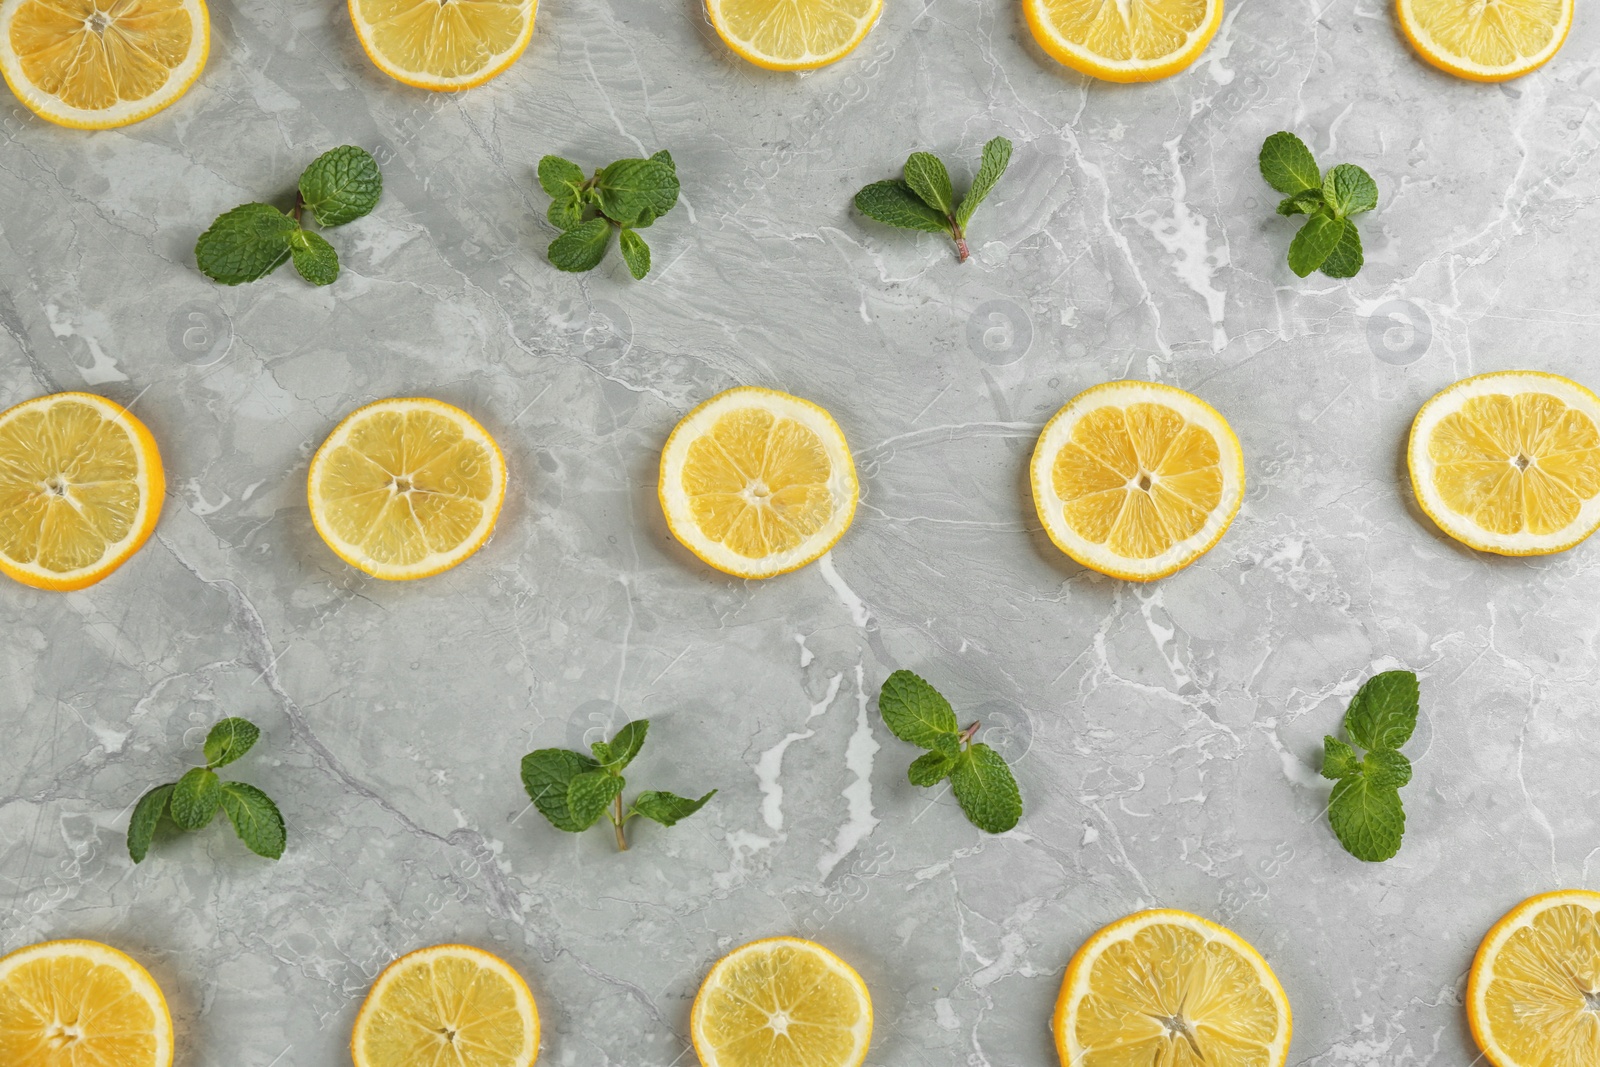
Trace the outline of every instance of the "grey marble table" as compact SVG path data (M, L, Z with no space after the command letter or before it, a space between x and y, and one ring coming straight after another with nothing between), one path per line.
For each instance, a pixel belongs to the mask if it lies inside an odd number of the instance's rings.
M1293 1065L1457 1067L1475 1059L1460 1003L1470 955L1491 921L1528 893L1600 883L1594 714L1600 546L1523 562L1477 555L1442 537L1417 510L1404 474L1403 436L1423 399L1469 372L1530 366L1600 385L1593 357L1600 234L1600 22L1586 9L1564 52L1545 70L1501 88L1452 80L1409 54L1382 0L1241 0L1191 71L1147 88L1089 83L1036 49L1012 0L895 1L855 56L807 77L767 74L726 55L692 0L547 1L526 56L492 85L453 97L406 89L368 64L339 4L217 0L210 68L183 102L142 125L92 136L53 128L0 100L0 403L76 388L130 402L162 443L169 489L160 527L146 548L102 585L64 596L0 584L0 951L48 937L91 936L123 946L153 969L175 1008L182 1067L341 1065L356 1008L378 968L410 947L462 939L503 954L529 977L544 1015L543 1065L688 1065L687 1006L709 962L746 938L792 932L824 941L862 971L876 1004L875 1067L1053 1065L1047 1022L1065 960L1095 927L1145 905L1181 906L1232 925L1270 958L1296 1010ZM1136 588L1075 567L1043 537L1026 492L1025 462L1042 422L1080 388L1118 376L1161 380L1201 394L1230 418L1246 449L1249 491L1237 523L1212 553L1171 580ZM682 412L739 383L778 386L831 408L855 447L864 492L855 525L827 559L779 580L746 584L709 571L670 539L654 496L659 447ZM381 584L341 564L313 533L303 495L308 455L343 414L374 397L431 394L472 411L506 448L512 487L494 540L460 568L418 583ZM194 271L193 240L219 210L286 190L313 155L343 142L373 149L388 183L378 211L337 234L346 274L319 291L287 271L235 290ZM1353 861L1327 830L1319 745L1363 677L1392 665L1421 672L1424 712L1404 850L1383 866ZM658 268L634 283L616 256L587 277L553 271L534 162L549 151L594 164L670 147L685 182L682 205L650 232ZM645 825L622 856L603 831L568 837L527 808L516 765L530 747L580 744L637 715L656 724L634 783L718 798L673 831ZM292 837L281 863L254 858L221 826L168 843L135 868L122 845L132 801L195 760L205 725L228 713L261 723L265 738L237 771L281 800ZM903 775L914 752L884 730L873 696L898 666L934 680L1016 765L1028 809L1017 831L988 838ZM1364 221L1369 263L1353 282L1294 278L1284 261L1292 229L1254 169L1260 141L1278 128L1298 129L1326 163L1358 161L1379 180L1382 208ZM849 198L920 146L967 162L996 133L1016 142L1015 164L973 227L974 261L958 267L948 242L864 223Z

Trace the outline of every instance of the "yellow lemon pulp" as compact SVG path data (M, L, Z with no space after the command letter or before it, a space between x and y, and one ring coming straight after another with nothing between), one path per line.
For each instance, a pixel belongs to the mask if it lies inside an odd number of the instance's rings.
M1053 1024L1063 1067L1281 1067L1287 1057L1291 1025L1288 1002L1270 968L1254 949L1232 932L1187 913L1163 910L1138 913L1102 929L1074 956L1064 980Z
M1024 15L1038 43L1052 57L1078 71L1102 79L1123 82L1146 81L1167 77L1188 67L1204 49L1220 24L1223 0L1024 0Z
M813 943L793 938L775 938L744 945L719 961L704 981L690 1014L694 1046L704 1067L856 1067L864 1061L870 1042L873 1015L868 991L857 973L834 954Z
M87 941L58 941L29 946L0 961L0 1064L17 1067L169 1067L173 1054L172 1026L163 995L153 979L139 964L111 947Z
M537 0L349 0L350 15L364 48L377 66L393 77L416 87L440 90L466 89L483 83L507 69L522 53L531 39Z
M1469 975L1467 999L1470 1027L1478 1044L1494 1067L1589 1067L1600 1062L1600 892L1569 890L1537 896L1518 906L1490 931L1480 948Z
M882 0L706 0L706 9L715 31L737 55L764 68L779 70L808 70L834 62L853 50L867 34L882 12Z
M488 539L504 498L506 471L499 448L478 423L461 410L434 400L412 398L381 401L357 410L335 429L313 459L307 487L314 524L331 548L346 561L379 578L414 579L436 573L462 562Z
M525 982L507 963L490 954L469 946L443 945L416 951L394 962L378 977L359 1014L352 1035L351 1052L356 1067L415 1067L422 1064L449 1064L453 1067L527 1067L535 1061L539 1043L539 1023L536 1006Z
M1397 0L1397 11L1403 33L1423 58L1440 69L1472 80L1500 81L1526 74L1547 62L1560 48L1572 26L1575 0Z

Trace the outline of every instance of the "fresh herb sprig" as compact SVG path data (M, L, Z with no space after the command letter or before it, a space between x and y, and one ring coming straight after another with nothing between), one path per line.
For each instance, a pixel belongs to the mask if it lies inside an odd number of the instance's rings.
M633 278L644 279L651 266L650 248L637 231L650 225L676 205L681 187L670 152L663 149L647 159L619 159L587 178L577 163L554 155L543 156L537 167L538 182L552 200L546 216L562 233L548 246L549 261L560 270L571 272L590 271L603 260L613 227L619 231L619 249Z
M198 239L195 251L199 269L215 281L232 286L265 277L291 258L304 280L318 286L330 285L339 275L339 255L322 235L303 228L303 215L308 210L318 225L327 229L343 225L371 213L381 197L382 177L376 160L362 148L345 145L325 153L310 164L299 178L293 209L286 213L266 203L248 203L220 215Z
M1330 277L1343 279L1355 276L1365 263L1361 239L1352 217L1375 209L1379 200L1376 183L1362 167L1346 163L1334 167L1324 175L1309 148L1292 132L1278 132L1267 138L1260 152L1259 164L1262 175L1273 188L1286 195L1276 209L1283 216L1302 214L1310 216L1292 240L1288 254L1289 267L1302 278L1317 270Z
M995 137L984 146L979 170L965 196L957 204L947 168L939 158L927 152L915 152L907 159L902 178L876 182L861 189L853 199L857 209L869 217L891 226L934 233L948 233L955 241L960 263L970 257L965 231L973 214L1007 169L1013 144L1005 137Z
M1015 779L1002 757L990 746L973 740L980 726L977 721L962 729L949 702L929 683L909 670L897 670L887 678L880 692L879 707L887 727L900 739L929 751L909 765L908 779L914 785L928 788L948 778L961 809L976 827L990 833L1003 833L1015 827L1022 813L1022 802Z
M260 738L260 730L246 719L234 717L221 720L212 727L203 745L206 766L190 768L178 781L158 786L143 795L134 808L127 835L128 852L135 863L143 862L163 816L184 831L200 830L210 823L219 809L225 812L239 838L252 851L271 860L281 858L287 837L284 822L277 806L264 792L246 783L222 780L214 771L242 757Z
M1398 751L1413 735L1418 715L1419 687L1415 673L1397 670L1379 673L1363 684L1349 704L1344 720L1345 731L1354 743L1367 751L1360 756L1354 747L1329 735L1325 737L1322 776L1336 781L1328 806L1330 824L1343 847L1358 859L1371 862L1385 861L1399 852L1405 828L1405 814L1398 790L1412 779L1412 763Z
M649 726L648 720L635 720L625 724L610 741L591 744L592 757L566 749L540 749L523 756L521 773L524 786L535 807L559 830L578 834L592 827L604 814L611 820L618 850L627 850L626 823L638 815L669 827L700 810L718 790L713 790L694 800L663 791L642 791L625 811L622 796L626 783L621 773L642 749Z

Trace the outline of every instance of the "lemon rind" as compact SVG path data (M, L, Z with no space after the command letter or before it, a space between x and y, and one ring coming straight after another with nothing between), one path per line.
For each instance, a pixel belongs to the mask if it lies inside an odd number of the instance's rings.
M369 1063L364 1048L369 1015L381 1001L380 993L408 967L440 957L468 958L485 969L494 971L507 979L517 996L523 1017L527 1039L514 1067L530 1067L537 1057L541 1036L537 1003L526 981L518 971L502 958L471 945L448 943L416 949L392 961L373 982L353 1024L350 1042L350 1051L353 1063L360 1067Z
M0 984L16 967L37 959L54 959L73 955L91 958L99 966L108 966L128 976L132 987L149 1005L156 1020L157 1048L152 1063L138 1067L171 1067L175 1052L175 1035L170 1010L163 991L148 970L136 960L112 946L86 939L61 939L24 946L0 958Z
M369 59L380 71L408 86L438 92L456 92L481 86L502 74L520 59L531 40L537 15L538 0L522 0L527 13L522 31L514 44L499 56L491 66L472 74L451 78L444 78L399 66L378 50L372 39L370 25L359 13L359 0L347 0L349 16L358 40Z
M1080 73L1103 80L1119 83L1140 83L1161 80L1187 70L1202 55L1222 24L1224 0L1208 0L1210 7L1208 18L1189 37L1184 47L1156 60L1124 61L1112 60L1091 51L1060 35L1044 13L1044 0L1024 0L1023 8L1026 21L1037 43L1051 58Z
M1396 14L1402 33L1419 57L1439 70L1469 80L1486 83L1496 83L1515 79L1537 70L1550 61L1563 46L1571 30L1575 17L1575 0L1564 0L1561 20L1549 46L1533 56L1524 58L1514 66L1499 68L1482 65L1447 50L1435 42L1423 29L1411 13L1415 0L1396 0Z

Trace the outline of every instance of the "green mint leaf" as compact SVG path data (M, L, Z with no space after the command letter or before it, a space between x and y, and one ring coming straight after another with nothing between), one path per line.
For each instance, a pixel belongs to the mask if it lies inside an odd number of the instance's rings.
M575 193L561 195L553 199L547 210L547 219L560 230L567 231L575 228L587 220L585 206L580 196Z
M211 728L205 740L203 751L209 767L213 769L232 763L244 755L260 738L260 729L244 718L230 717L219 721Z
M958 226L965 230L972 215L1007 169L1012 152L1012 143L1004 137L995 137L984 145L980 168L971 186L955 212Z
M552 198L559 199L577 196L579 188L586 179L584 172L576 163L554 155L543 156L537 166L537 179L542 189Z
M1341 164L1331 169L1323 182L1323 198L1338 217L1343 218L1372 210L1377 206L1378 194L1376 183L1364 169L1352 164Z
M933 686L911 671L898 669L886 679L880 691L879 710L892 733L902 740L926 749L938 749L952 756L958 747L956 740L959 730L955 714L949 703Z
M240 840L253 852L266 858L277 860L283 853L286 841L286 831L282 816L274 802L263 792L255 787L241 782L231 781L221 784L221 805Z
M552 265L563 271L580 272L592 269L600 263L604 256L609 241L611 226L605 219L596 218L583 223L565 232L554 240L548 248L548 257Z
M586 829L595 824L622 791L626 781L620 776L601 769L578 774L569 781L567 789L567 806L573 823L581 829Z
M570 783L578 776L599 769L596 762L576 752L562 749L540 749L524 756L521 765L521 776L526 790L535 807L558 829L568 832L582 832L593 822L581 823L573 816L568 800Z
M1329 802L1329 820L1342 846L1356 858L1370 862L1385 861L1399 851L1405 827L1405 817L1400 796L1396 787L1378 784L1365 773L1341 779L1334 787Z
M169 811L174 822L183 830L200 830L212 820L221 803L221 784L217 775L207 768L192 768L182 776L174 786L170 800Z
M304 280L318 286L330 285L337 279L339 272L339 262L337 252L320 234L303 230L298 230L291 235L289 240L294 265Z
M914 761L908 769L908 779L911 784L922 787L931 787L950 775L959 757L954 757L945 752L934 750L925 753Z
M1014 828L1022 813L1022 804L1019 791L1012 773L1002 758L989 746L979 743L971 745L956 761L950 776L953 791L962 809L972 823L980 829L990 833L1002 833Z
M1395 670L1377 674L1364 683L1353 698L1345 715L1344 724L1349 737L1366 750L1397 750L1409 740L1416 726L1419 698L1419 685L1415 674L1409 671Z
M197 265L201 272L219 283L233 285L254 281L269 274L290 258L289 235L298 229L293 219L270 205L253 203L235 208L218 217L198 239L195 250Z
M1341 279L1355 276L1364 264L1364 256L1360 236L1356 225L1347 219L1345 227L1339 241L1319 268L1322 273L1333 278Z
M672 169L674 174L676 174L675 163L669 151L664 149L649 157L650 161L661 163Z
M130 856L135 863L143 862L162 816L167 810L169 801L176 783L169 783L150 790L142 796L136 805L131 817L127 835L127 846Z
M1280 202L1277 208L1277 214L1285 216L1292 216L1298 214L1310 214L1324 206L1321 190L1313 190L1287 198Z
M855 206L863 214L879 222L901 228L937 233L950 234L949 221L921 200L903 181L892 179L867 185L857 193L854 199Z
M644 278L650 270L651 260L650 250L647 244L632 228L622 228L619 237L620 251L634 279L639 280Z
M600 172L594 190L601 211L610 219L624 227L647 226L674 206L679 196L680 186L674 167L668 163L652 159L623 159L610 164Z
M379 201L382 189L382 176L376 161L365 149L347 145L333 149L314 160L301 175L299 186L301 199L320 225L335 228L371 213Z
M718 790L713 790L697 799L686 798L665 791L648 791L640 793L630 808L630 815L636 814L669 827L700 810Z
M622 727L609 743L610 759L602 762L609 769L621 770L629 765L642 749L649 727L649 721L645 719L630 721Z
M1310 217L1292 240L1288 254L1288 263L1294 273L1303 278L1321 266L1329 257L1339 242L1347 225L1345 221L1319 211Z
M1336 780L1355 774L1361 773L1361 761L1353 748L1331 736L1324 736L1324 759L1321 771L1323 777Z
M1290 197L1305 191L1322 188L1323 183L1321 173L1310 150L1300 138L1289 132L1278 132L1267 138L1260 152L1259 163L1262 176L1272 187Z
M1412 766L1409 760L1399 752L1390 750L1376 750L1368 752L1362 763L1362 771L1372 782L1374 786L1395 788L1397 789L1408 784L1412 776Z
M926 152L917 152L910 155L904 167L904 182L923 202L946 218L953 215L955 206L952 184L946 167L938 157Z
M613 759L612 751L609 743L596 741L590 745L592 757L599 765L603 767L611 763Z

